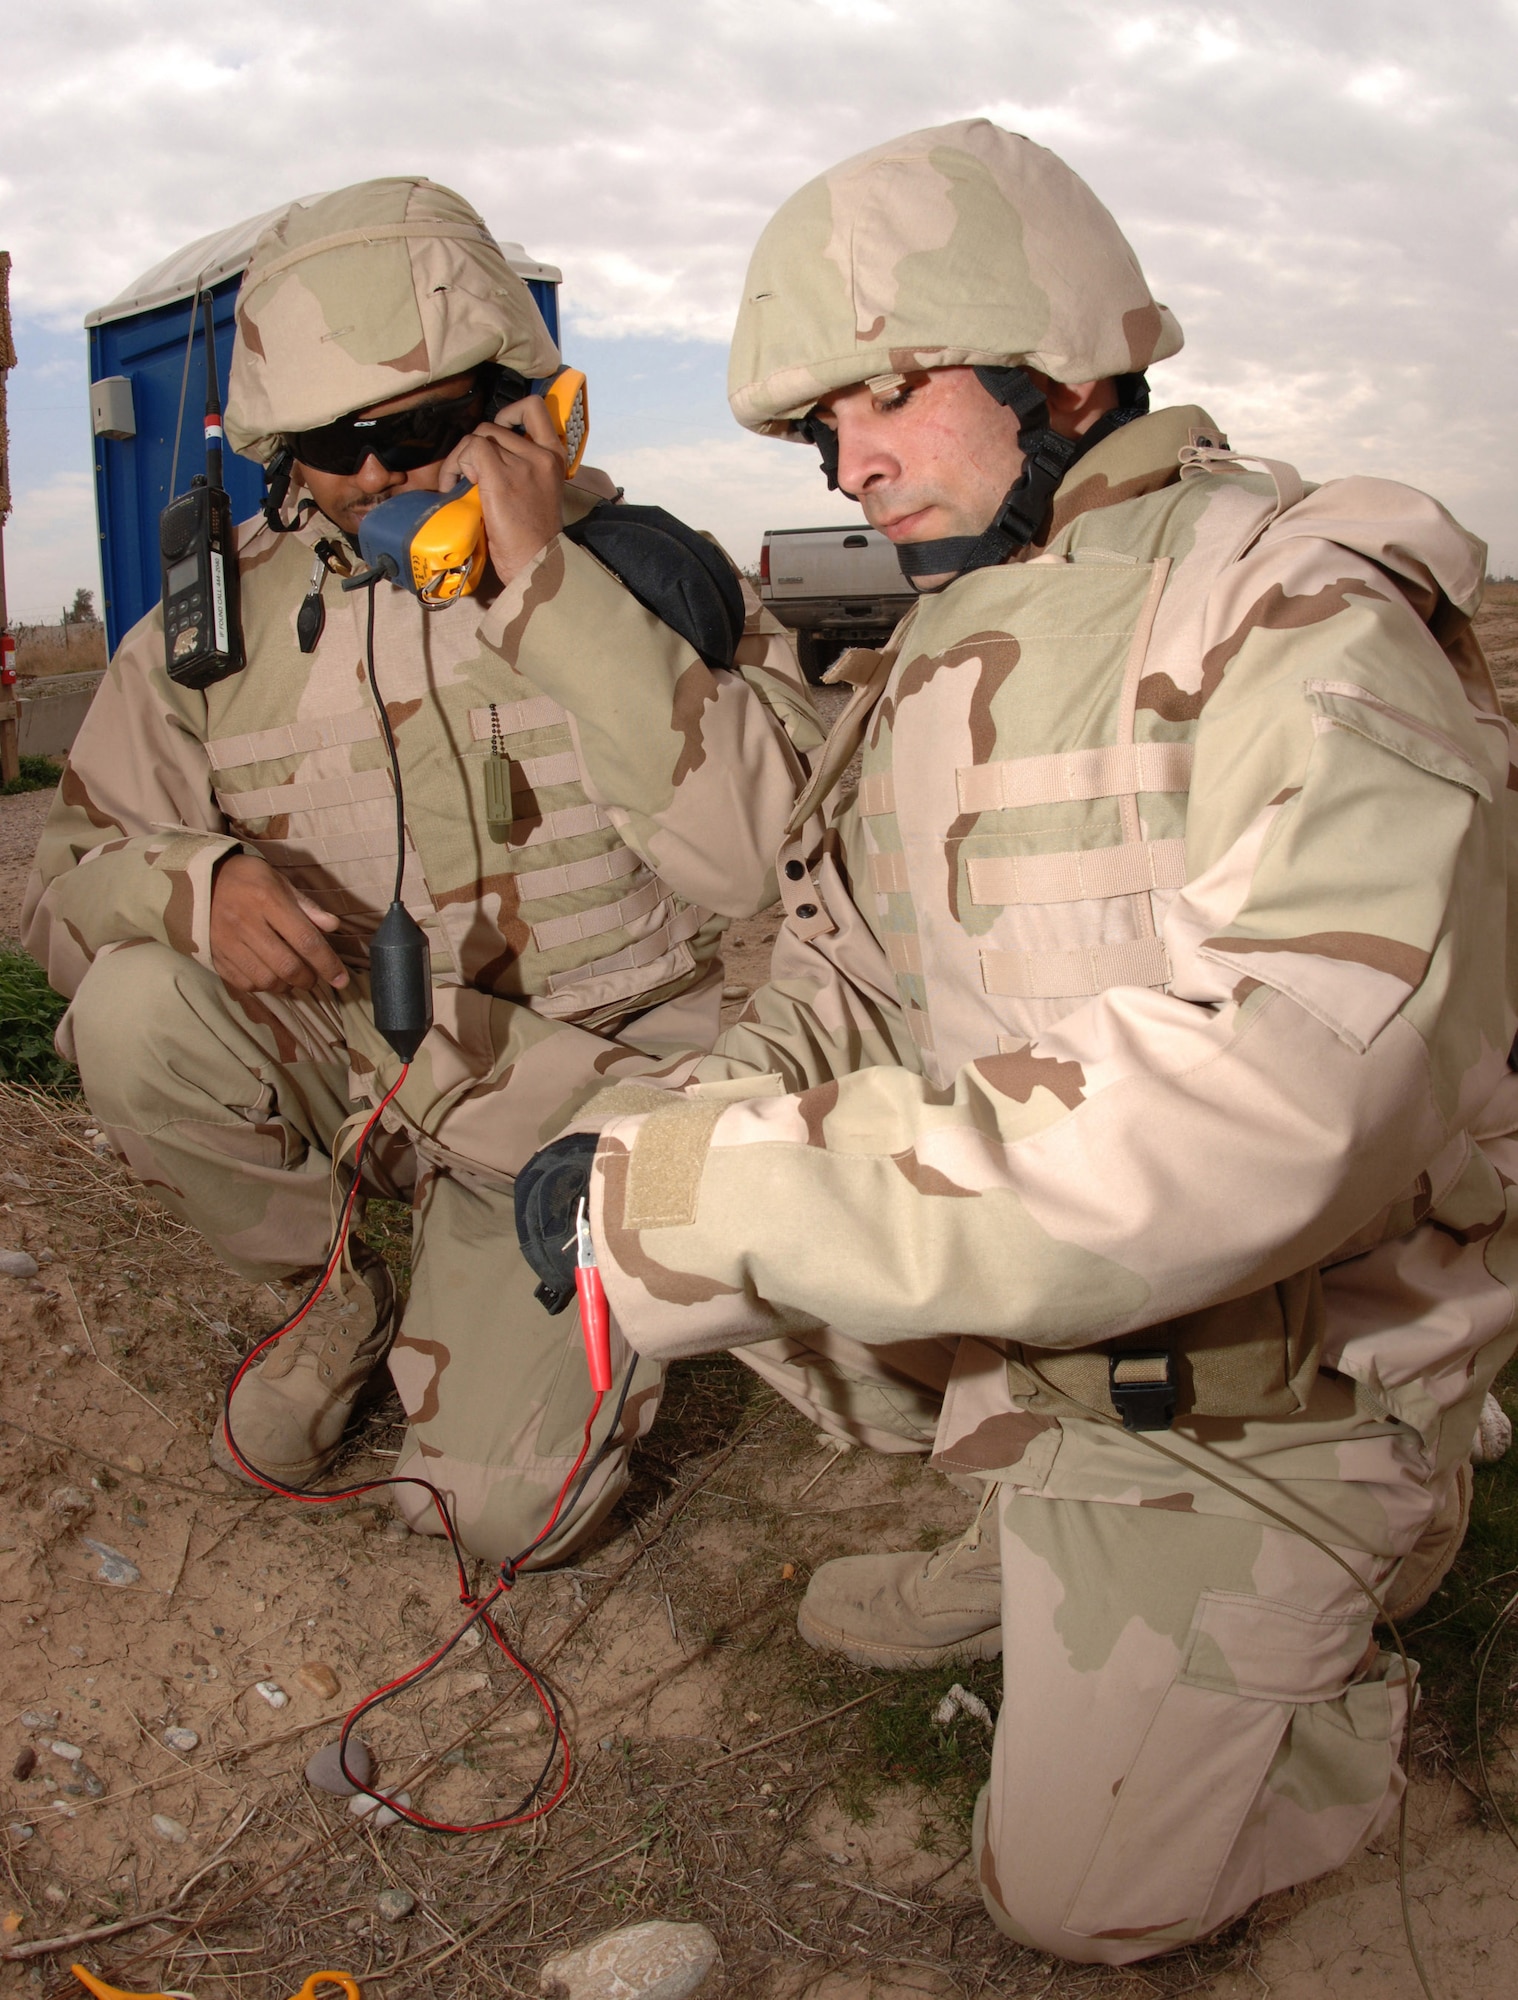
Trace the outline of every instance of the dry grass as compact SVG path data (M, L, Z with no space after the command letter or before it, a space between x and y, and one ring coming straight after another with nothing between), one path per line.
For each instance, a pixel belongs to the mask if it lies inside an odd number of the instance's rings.
M42 677L103 670L108 662L104 626L97 624L18 626L15 662L18 676L23 678Z

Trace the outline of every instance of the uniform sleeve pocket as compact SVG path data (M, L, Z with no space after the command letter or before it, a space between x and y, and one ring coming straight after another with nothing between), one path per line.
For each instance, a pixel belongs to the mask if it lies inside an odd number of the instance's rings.
M1460 785L1490 803L1492 796L1491 786L1470 755L1443 730L1384 701L1370 690L1352 682L1310 678L1302 687L1309 705L1332 726L1346 728L1437 777Z
M1064 1929L1084 1937L1134 1936L1173 1930L1176 1941L1202 1934L1226 1917L1239 1892L1245 1901L1334 1866L1353 1852L1377 1819L1396 1780L1394 1742L1402 1711L1401 1682L1389 1687L1382 1666L1401 1669L1384 1654L1368 1678L1349 1684L1364 1651L1370 1612L1326 1613L1238 1593L1206 1592L1200 1600L1181 1668L1156 1707L1064 1919Z

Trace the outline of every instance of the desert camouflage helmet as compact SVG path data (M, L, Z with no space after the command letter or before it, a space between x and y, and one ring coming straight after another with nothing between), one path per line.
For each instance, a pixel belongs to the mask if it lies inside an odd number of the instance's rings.
M406 177L367 181L287 211L258 241L238 295L236 339L225 416L228 440L236 451L268 463L284 437L489 362L502 364L529 378L552 374L559 355L525 283L511 271L478 213L456 193L425 179Z
M1085 183L1052 152L981 118L911 133L847 160L798 190L771 219L752 256L731 350L728 399L740 424L773 435L801 436L798 423L822 395L841 387L939 365L1024 366L1069 383L1138 373L1181 348L1182 333L1170 310L1154 300L1128 241Z

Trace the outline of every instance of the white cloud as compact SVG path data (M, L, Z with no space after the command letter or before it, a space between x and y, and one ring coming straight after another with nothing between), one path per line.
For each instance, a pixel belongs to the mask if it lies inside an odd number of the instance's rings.
M1204 392L1235 436L1317 474L1374 468L1441 492L1507 562L1518 558L1518 491L1513 483L1518 182L1511 81L1518 64L1518 16L1509 0L1475 0L1437 11L1416 0L1166 0L1135 9L1125 0L691 0L564 0L551 11L456 0L445 15L407 0L369 0L361 26L297 0L265 0L206 24L165 0L55 0L6 23L6 177L0 185L0 237L15 254L17 303L67 324L186 241L297 193L384 173L423 171L462 189L503 232L565 269L565 302L586 332L714 342L725 337L749 248L775 204L818 170L894 132L987 110L1063 152L1113 208L1189 337L1185 355L1155 374L1159 396ZM726 432L705 451L709 469L730 464L732 519L771 478L765 448Z
M55 622L81 585L92 590L100 606L100 568L94 518L93 482L89 474L62 473L45 485L23 489L13 496L13 511L4 528L9 617L12 623Z

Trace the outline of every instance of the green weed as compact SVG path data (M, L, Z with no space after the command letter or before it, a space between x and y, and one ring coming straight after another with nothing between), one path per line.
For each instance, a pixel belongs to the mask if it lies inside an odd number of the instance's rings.
M55 787L61 779L62 767L49 758L33 755L23 755L20 759L20 775L0 786L0 796L11 796Z
M28 955L0 941L0 1080L56 1092L70 1092L78 1089L77 1071L53 1051L53 1032L68 1003L48 986L43 972Z
M1446 1731L1453 1756L1464 1766L1474 1763L1477 1713L1477 1680L1484 1648L1503 1607L1518 1589L1518 1449L1517 1445L1497 1465L1477 1468L1470 1526L1459 1556L1444 1584L1403 1635L1410 1656L1420 1663L1420 1684L1429 1717ZM1495 1636L1482 1678L1480 1719L1489 1770L1509 1760L1492 1756L1500 1734L1518 1715L1518 1620L1512 1620ZM1499 1382L1497 1392L1509 1415L1518 1420L1518 1382Z

